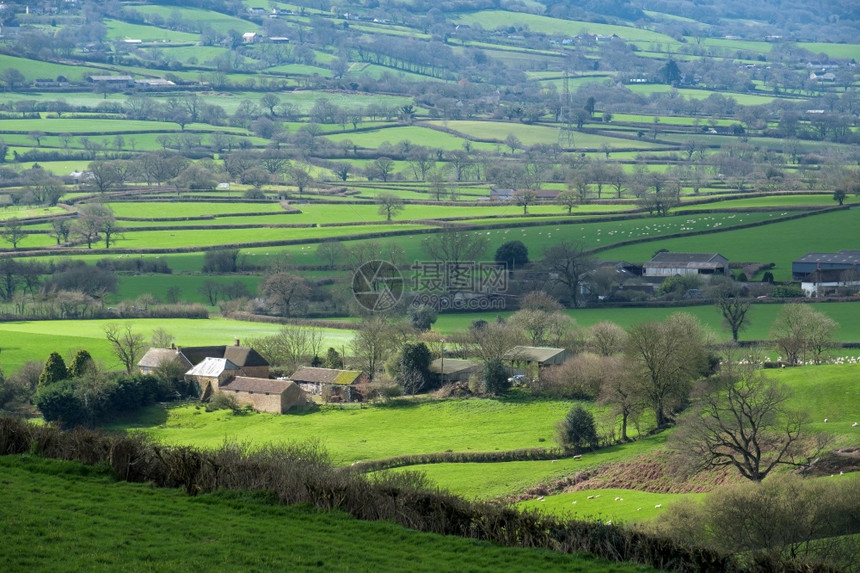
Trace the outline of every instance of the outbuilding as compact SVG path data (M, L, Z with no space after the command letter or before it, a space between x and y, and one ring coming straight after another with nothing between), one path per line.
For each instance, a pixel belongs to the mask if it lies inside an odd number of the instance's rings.
M665 251L656 254L651 260L643 265L643 276L664 278L679 275L729 275L729 264L728 259L718 253L676 253Z
M240 405L250 405L255 411L282 414L295 407L301 407L307 405L308 401L305 392L291 380L279 380L241 376L237 376L224 385L220 386L220 391L225 394L234 396Z

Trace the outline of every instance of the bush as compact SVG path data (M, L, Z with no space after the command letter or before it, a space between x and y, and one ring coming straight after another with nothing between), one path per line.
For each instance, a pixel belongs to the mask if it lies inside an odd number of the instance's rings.
M559 425L559 440L562 446L568 449L572 449L578 451L585 447L594 448L598 441L595 421L593 415L582 406L578 405L571 409Z
M804 292L799 286L785 285L779 285L772 288L771 292L771 296L775 298L801 298L805 296Z
M45 420L49 422L58 422L64 427L71 427L86 424L88 420L87 413L83 403L79 399L75 391L73 380L60 380L49 385L40 387L36 394L34 402Z
M235 415L241 411L241 407L238 402L235 396L231 394L226 394L219 391L214 394L206 406L206 411L210 412L221 409L226 409L231 410Z

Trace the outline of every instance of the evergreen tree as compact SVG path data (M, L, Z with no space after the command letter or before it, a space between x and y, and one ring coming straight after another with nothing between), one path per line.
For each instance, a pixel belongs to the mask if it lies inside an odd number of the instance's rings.
M57 352L52 352L46 362L38 381L38 386L41 388L46 387L59 381L67 379L69 375L67 368L63 359Z
M69 378L78 378L85 374L85 372L94 366L94 362L89 352L84 349L80 349L74 356L71 363L68 368L67 374Z
M345 366L341 356L333 347L329 347L326 354L325 365L328 368L337 369L341 369Z
M503 395L510 389L511 385L505 368L500 359L493 359L485 362L483 373L484 386L487 393L498 395Z
M596 427L593 415L582 406L578 405L571 409L559 426L559 436L561 444L566 448L578 450L584 447L594 447L597 443L597 436Z

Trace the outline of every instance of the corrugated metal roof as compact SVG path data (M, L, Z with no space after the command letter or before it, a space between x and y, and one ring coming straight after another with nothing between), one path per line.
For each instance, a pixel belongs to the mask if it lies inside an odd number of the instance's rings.
M718 253L689 253L659 252L646 265L653 266L666 263L677 264L714 263L720 263L721 266L726 258Z
M454 359L445 358L443 362L442 358L433 360L429 366L430 372L437 374L443 373L447 375L479 367L480 363L472 360ZM444 373L442 370L442 363L444 363Z
M208 357L188 371L186 375L190 376L213 377L218 377L226 370L232 370L236 371L240 370L239 366L224 358L216 358Z
M512 360L536 362L541 363L549 360L566 350L562 348L544 347L516 346L503 354L502 359L507 360Z
M835 264L856 265L860 264L860 251L856 250L842 250L837 253L809 253L800 258L795 260L794 263L808 263L817 264L821 263L830 264Z

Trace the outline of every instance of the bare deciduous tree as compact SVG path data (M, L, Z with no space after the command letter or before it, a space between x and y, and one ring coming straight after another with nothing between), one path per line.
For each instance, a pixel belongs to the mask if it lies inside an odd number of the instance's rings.
M147 346L143 335L138 333L134 333L131 324L127 324L121 327L114 323L110 323L105 326L105 336L110 343L114 354L123 365L130 375L136 366L139 359L143 354Z
M789 410L787 406L790 395L789 387L765 376L762 371L746 371L739 374L730 372L702 383L700 396L695 400L696 406L684 416L678 432L673 437L674 448L692 457L698 468L733 467L744 477L753 481L762 481L777 465L794 463L799 451L802 425L806 418L800 413Z

